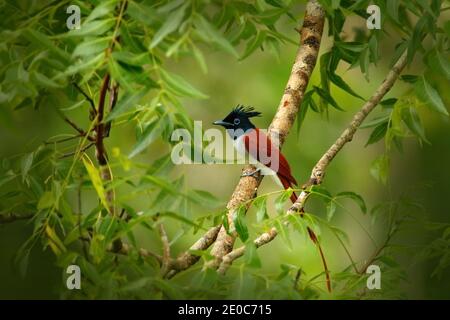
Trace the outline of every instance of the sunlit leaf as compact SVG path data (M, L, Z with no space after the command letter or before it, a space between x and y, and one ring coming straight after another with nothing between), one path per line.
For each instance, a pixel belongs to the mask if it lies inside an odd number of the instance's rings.
M417 95L423 102L433 110L448 116L449 115L447 110L437 90L432 87L426 80L422 75L415 84L414 88Z
M362 196L354 192L348 191L344 191L346 192L341 192L337 194L335 198L349 198L353 200L360 208L363 213L367 213L367 207L364 200Z
M245 206L240 206L235 212L233 219L234 226L236 231L240 238L243 242L246 242L249 237L249 234L248 229L246 225L245 218L246 209Z
M236 50L217 28L213 25L201 15L197 14L194 21L197 31L204 41L211 42L215 44L223 50L231 54L236 57L239 56Z
M203 99L209 98L204 94L194 87L188 82L181 77L175 74L171 73L167 71L161 70L161 74L163 78L174 92L182 96L186 96L194 98Z
M86 156L82 156L82 160L87 172L100 200L105 209L109 212L110 211L108 202L107 202L106 198L106 194L101 176L99 171Z
M149 48L151 49L155 47L168 35L176 30L179 26L184 16L188 3L173 11L170 15L166 18L164 23L154 36L150 44Z

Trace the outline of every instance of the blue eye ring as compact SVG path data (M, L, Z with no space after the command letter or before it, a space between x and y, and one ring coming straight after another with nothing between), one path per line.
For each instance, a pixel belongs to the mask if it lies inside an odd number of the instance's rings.
M240 123L240 119L239 118L235 118L233 122L235 126L236 125L239 125Z

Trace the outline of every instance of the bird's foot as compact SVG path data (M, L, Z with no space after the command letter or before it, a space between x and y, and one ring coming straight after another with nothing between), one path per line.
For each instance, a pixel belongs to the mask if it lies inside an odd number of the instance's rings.
M242 173L241 176L242 177L246 177L251 176L255 178L256 178L256 175L259 174L260 174L261 170L262 169L257 169L251 172Z

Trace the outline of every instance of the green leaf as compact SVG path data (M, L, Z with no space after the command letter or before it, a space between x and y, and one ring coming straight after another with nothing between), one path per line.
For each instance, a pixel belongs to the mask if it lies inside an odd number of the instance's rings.
M118 0L111 0L109 1L102 1L99 5L94 8L86 19L86 22L88 22L104 16L108 14L113 13L117 3L118 3Z
M84 165L87 171L93 186L96 191L101 203L108 212L110 212L109 205L106 199L106 195L101 176L99 171L86 156L83 156L82 159Z
M353 90L339 75L332 73L334 74L329 74L329 79L337 86L353 96L365 101L365 99L354 91Z
M162 14L165 13L170 12L182 5L185 1L186 0L174 0L172 1L168 1L167 4L164 5L158 8L157 11L158 14Z
M133 148L128 157L132 158L141 152L157 139L161 137L161 134L166 126L166 122L168 119L166 115L160 119L154 121L147 125L142 134Z
M441 74L449 80L450 80L450 66L449 57L445 58L437 49L435 49L431 51L431 52L427 57L426 61L428 65L432 70L433 71L439 74Z
M47 236L49 245L53 252L57 255L59 255L63 253L66 249L63 243L58 236L53 228L47 223L46 222L45 228L45 232Z
M420 118L415 108L411 107L406 107L401 110L401 117L404 122L410 131L417 136L417 137L426 142L429 143L425 135L424 127L423 126Z
M256 35L253 39L252 41L248 42L245 50L244 53L239 60L243 60L244 59L250 55L258 48L261 46L265 39L267 34L266 31L262 30L263 31L258 31Z
M395 268L399 266L399 263L393 259L394 258L387 256L383 255L381 256L380 256L376 259L378 260L385 264L387 266L391 268Z
M253 242L249 241L249 242L245 244L245 264L252 268L261 268L261 262L258 255L256 246Z
M309 90L311 91L306 92L304 96L301 104L299 107L299 111L297 114L297 131L298 139L300 136L300 131L304 120L309 107L312 103L312 95L314 92L314 90Z
M223 204L223 203L212 194L210 192L202 190L190 190L189 193L189 198L199 204L200 204L204 207L213 208L215 208Z
M277 197L275 201L275 206L276 210L279 215L283 215L285 212L284 208L285 202L289 199L293 192L293 190L292 189L288 189L284 191L283 191L280 196Z
M415 84L414 88L417 95L419 99L426 103L432 110L436 111L448 116L449 115L441 98L437 90L432 87L426 80L424 76L421 76Z
M172 195L179 195L179 190L174 187L173 183L171 183L165 179L150 175L146 175L143 177L143 181L148 182L154 185L168 193Z
M421 42L423 37L423 34L428 17L427 15L423 15L418 21L415 26L413 33L410 40L409 39L407 54L407 63L409 64L411 63L413 59L415 54L421 46Z
M304 219L298 215L288 215L288 219L290 222L290 223L294 228L298 232L306 238L308 233L307 232L307 228L306 223Z
M75 29L62 36L72 37L93 36L101 35L109 30L116 24L116 20L112 18L109 19L92 21L90 22L86 22L82 25L80 29Z
M395 22L399 23L399 17L398 13L399 5L399 0L390 0L386 2L387 6L387 12L390 17L392 17Z
M444 27L443 27L445 32L447 35L447 37L450 37L450 20L448 20L444 23Z
M16 176L12 170L8 170L3 177L0 177L0 187L10 181L17 177Z
M367 213L367 207L364 200L362 196L354 192L348 191L344 191L346 192L341 192L337 194L335 198L349 198L355 201L358 206L359 206L361 210L364 214Z
M274 222L276 228L281 237L284 241L290 250L292 250L292 243L289 236L287 228L279 219L276 219Z
M379 125L383 123L387 123L388 122L390 118L390 114L385 114L387 115L380 116L371 120L372 121L365 122L363 126L362 124L360 127L362 129L374 127Z
M180 25L184 16L188 3L185 4L174 11L166 18L164 23L154 36L150 44L149 49L153 49L155 47L168 35L176 30Z
M330 91L330 87L329 83L330 83L329 73L331 73L330 70L334 72L334 71L330 65L330 61L333 53L333 55L336 55L335 51L331 51L324 54L320 57L320 85L321 89L329 95ZM320 109L327 107L327 100L322 97L320 100L320 105L322 108Z
M22 34L31 42L36 45L50 51L60 58L65 62L68 63L71 59L69 54L55 45L46 35L38 31L30 29L26 29Z
M370 52L368 48L366 48L361 54L359 59L361 72L365 74L367 80L368 80L368 76L370 59Z
M388 156L386 155L381 155L373 161L370 170L371 175L379 182L386 184L387 182L389 170L390 160Z
M53 205L55 200L52 192L50 191L45 191L39 200L37 207L38 210L42 210L48 208L49 208Z
M327 210L327 221L331 221L332 217L333 217L336 210L336 202L335 204L334 199L331 199L327 204L326 208Z
M147 64L151 64L152 62L147 52L139 54L134 54L128 51L115 51L112 53L112 57L119 62L123 64L125 64L136 67L142 67L142 65Z
M192 48L194 56L202 71L202 72L206 74L207 72L208 71L206 62L203 54L200 49L193 45Z
M328 202L331 197L332 199L332 195L328 190L321 186L315 185L314 184L311 188L311 192L318 195L319 196L324 200L322 201Z
M390 99L386 99L380 102L380 104L384 107L388 108L392 108L394 106L398 99L394 98L388 98Z
M358 42L344 42L336 41L335 44L340 48L341 48L354 52L361 52L368 46L364 43Z
M98 67L99 64L101 64L104 58L104 52L100 53L96 56L91 58L89 58L84 61L80 59L78 62L70 65L68 67L64 73L64 75L71 75L84 71L89 68L93 68Z
M182 290L177 289L171 284L165 280L160 279L156 278L153 282L154 286L155 286L160 289L167 298L173 300L181 300L185 299Z
M192 226L198 229L206 231L207 229L201 225L198 224L189 219L174 212L166 211L168 212L161 212L160 215L162 216L166 216L180 221L184 223L185 224Z
M177 75L161 69L161 74L164 81L166 81L169 87L176 93L182 96L186 96L201 99L205 99L209 97L204 94L194 87L189 83L181 77Z
M86 41L81 42L75 49L72 55L75 57L79 57L77 56L84 57L92 55L93 55L105 50L107 48L111 41L110 37L105 37L101 38L96 38L92 40Z
M365 146L375 143L382 139L386 134L388 128L389 122L387 121L378 125L372 132Z
M258 223L268 218L267 207L267 196L260 196L254 200L252 205L255 207L256 211L256 220Z
M125 282L127 283L118 290L121 292L134 291L145 288L152 282L153 278L149 277L144 277L137 280L129 282Z
M319 87L315 86L314 85L314 89L317 94L326 101L330 104L336 109L342 111L344 111L345 110L341 108L328 92Z
M214 43L223 50L229 53L238 58L240 56L235 49L228 40L224 37L220 31L207 20L202 16L196 13L194 17L195 18L194 23L197 29L197 32L202 39L203 40L209 43Z
M109 122L109 121L113 120L122 115L126 112L131 108L135 106L145 94L147 90L141 90L140 92L136 93L131 93L133 94L128 93L122 98L118 101L112 112L109 113L105 119L105 122Z
M22 157L21 162L21 170L22 180L23 182L26 180L28 173L31 168L33 161L34 157L34 153L32 152Z
M133 92L133 89L131 85L132 80L128 76L127 78L127 73L119 64L115 59L109 57L108 62L108 67L111 75L113 79L117 80L122 87L126 88L127 91Z
M59 84L53 80L42 74L36 71L32 71L31 73L31 77L35 82L44 87L51 88L59 88L63 86Z
M245 216L246 210L245 206L240 206L235 212L234 216L233 217L233 221L235 228L236 231L240 238L243 242L246 242L249 237L249 234L248 229L245 222Z

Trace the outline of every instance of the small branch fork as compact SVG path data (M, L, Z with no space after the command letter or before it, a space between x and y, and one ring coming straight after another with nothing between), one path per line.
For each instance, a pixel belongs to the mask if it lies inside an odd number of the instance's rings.
M148 257L152 257L157 260L161 267L161 272L163 277L169 279L176 275L178 273L189 268L197 262L201 257L195 252L199 251L203 251L209 248L216 238L221 225L212 227L201 237L186 251L182 253L176 258L171 258L169 239L162 223L160 223L158 227L160 237L163 249L163 256L156 254L144 249L139 249L139 255L145 258ZM118 253L128 255L131 250L128 244L123 244L120 250L116 251Z

